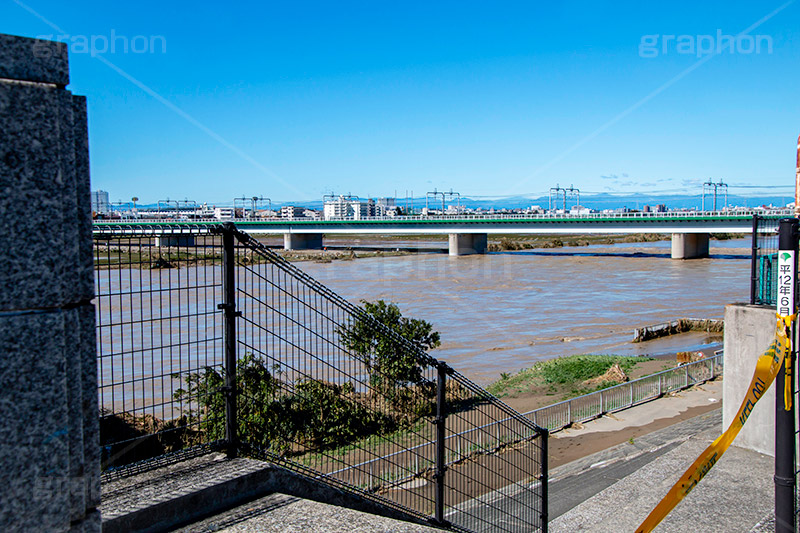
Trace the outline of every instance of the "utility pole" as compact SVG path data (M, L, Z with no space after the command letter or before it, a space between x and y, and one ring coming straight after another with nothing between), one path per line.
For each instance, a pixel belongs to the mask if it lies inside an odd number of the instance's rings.
M549 197L549 210L552 211L554 203L552 198L555 194L555 205L557 206L560 198L562 200L563 204L562 210L566 213L567 209L566 210L568 197L576 198L576 205L580 205L580 190L571 185L569 188L561 188L557 183L556 187L551 187Z
M724 189L725 199L725 206L727 206L727 201L728 185L724 183L721 180L717 183L712 182L710 178L708 181L703 184L703 188L701 206L701 210L705 212L705 197L706 193L713 195L713 211L717 211L717 205L718 189Z
M170 204L174 204L175 206L175 217L177 218L179 215L179 202L174 200L170 200L168 197L166 200L159 200L157 203L157 210L160 218L161 206L162 201L166 206L168 209Z
M793 395L796 382L791 369L795 366L792 362L798 352L795 343L795 327L789 327L785 333L792 341L791 351L786 355L787 361L780 369L775 382L775 471L774 475L775 495L775 533L794 533L796 529L796 499L795 486L796 464L795 450L796 442L794 405L791 399ZM786 218L779 221L779 245L776 308L778 317L788 317L796 313L796 285L798 234L798 218ZM784 390L790 391L787 403Z
M242 197L238 197L233 200L234 217L235 219L236 207L237 201L241 201L243 214L243 218L244 216L245 206L248 201L250 203L251 207L250 217L254 217L255 212L257 208L259 202L262 202L262 207L265 200L269 203L269 208L272 209L271 198L265 198L262 196L257 196L247 197L243 195Z
M452 201L452 199L457 198L457 207L461 208L460 207L460 192L454 192L452 189L448 192L440 192L435 189L431 192L426 193L426 209L428 206L428 199L432 196L435 201L438 196L441 196L442 202L442 215L444 215L446 207L445 208L446 199L449 197Z
M566 203L568 194L576 199L576 205L580 205L580 189L574 188L572 184L569 189L565 189L564 199L565 203L565 213L566 211Z
M549 211L552 211L553 207L553 196L555 193L555 201L557 206L559 198L563 192L565 195L565 189L561 188L557 183L556 187L551 187L549 194Z

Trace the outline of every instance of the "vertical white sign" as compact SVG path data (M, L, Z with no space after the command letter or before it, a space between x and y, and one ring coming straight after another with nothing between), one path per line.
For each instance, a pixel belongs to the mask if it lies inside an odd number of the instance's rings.
M779 250L778 255L777 304L777 313L781 316L788 316L794 313L795 305L794 289L795 287L795 272L794 268L795 262L795 251Z

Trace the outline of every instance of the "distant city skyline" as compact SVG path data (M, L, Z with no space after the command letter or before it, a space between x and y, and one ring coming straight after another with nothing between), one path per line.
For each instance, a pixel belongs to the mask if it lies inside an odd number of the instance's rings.
M601 193L583 195L579 203L573 198L568 200L567 209L577 206L593 210L626 209L637 210L662 205L669 209L701 209L712 210L714 206L713 194L707 193L704 201L702 195L656 195L619 193L615 194ZM524 210L536 206L545 210L551 209L561 209L562 200L555 201L553 206L548 205L550 199L546 196L535 197L520 195L503 197L478 197L462 196L458 204L470 210L479 209L495 209ZM150 202L143 202L137 196L136 207L143 210L157 209L159 204L163 210L202 208L237 208L251 209L251 202L243 198L237 198L226 201L212 202L196 198L165 198ZM785 194L742 196L736 194L720 195L717 200L717 209L741 207L751 208L764 206L783 207L794 201L793 191ZM284 206L322 210L324 203L324 197L312 200L267 202L262 200L257 201L257 210L271 209L278 211ZM352 195L360 201L388 199L396 200L395 204L403 209L407 207L419 210L426 205L426 196L404 197L369 197ZM107 205L112 209L128 210L135 206L133 201L109 196ZM441 198L432 199L428 202L431 209L437 210L441 209ZM94 197L99 193L109 194L108 191L93 191L93 203L99 203ZM458 203L454 200L444 202L447 207L454 206Z
M792 196L796 141L800 128L797 58L800 54L799 4L793 1L745 4L676 2L667 4L573 2L566 5L511 3L488 6L450 2L393 5L313 3L228 5L150 2L88 5L78 9L60 2L13 0L0 5L0 32L64 41L69 46L73 91L88 96L92 188L109 191L111 202L137 197L149 204L168 197L222 204L240 196L266 196L277 203L314 201L329 193L351 193L373 198L454 188L469 197L545 196L551 186L576 186L586 193L699 194L703 181L723 179L740 196Z

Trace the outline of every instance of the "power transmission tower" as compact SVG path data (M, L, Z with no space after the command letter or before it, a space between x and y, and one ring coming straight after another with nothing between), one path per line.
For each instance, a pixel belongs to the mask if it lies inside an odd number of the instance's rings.
M701 210L705 212L705 197L707 193L713 197L713 211L717 211L717 205L718 191L724 191L725 202L723 207L727 206L728 185L724 183L721 180L717 183L712 182L710 178L707 182L703 183L703 188L701 204Z

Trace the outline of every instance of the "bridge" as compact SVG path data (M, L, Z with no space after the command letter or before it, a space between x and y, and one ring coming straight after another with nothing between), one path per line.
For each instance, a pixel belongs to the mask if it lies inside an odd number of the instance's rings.
M709 256L709 234L714 233L753 233L753 215L770 218L779 218L795 215L791 209L757 210L739 209L720 211L695 211L659 213L573 214L476 214L421 216L373 217L359 220L347 219L324 220L301 218L242 219L232 220L241 231L256 234L283 234L284 248L290 250L323 248L323 234L430 235L449 234L449 254L455 256L485 253L489 234L515 235L622 234L653 233L672 234L672 259L686 259ZM102 233L105 228L155 235L165 243L175 242L180 227L215 226L224 221L212 219L177 220L130 219L126 220L99 220L94 222L94 233Z

